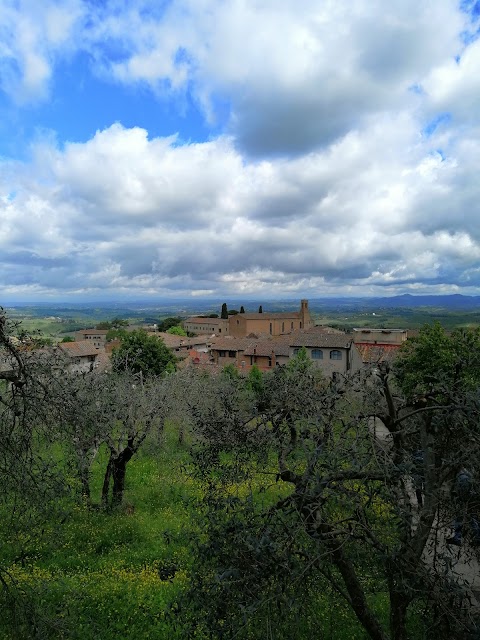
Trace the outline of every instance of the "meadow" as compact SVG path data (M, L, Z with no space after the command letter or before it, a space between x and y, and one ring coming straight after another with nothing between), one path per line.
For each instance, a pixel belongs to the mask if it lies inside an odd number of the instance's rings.
M202 534L195 510L202 493L189 471L188 445L178 443L177 431L170 425L160 442L151 440L129 465L124 505L119 511L107 512L72 501L64 506L65 514L61 521L51 521L27 535L10 539L0 550L0 562L9 577L9 589L20 596L18 609L7 607L8 590L2 590L0 597L0 636L2 640L38 638L88 640L140 640L154 638L172 640L188 637L175 621L174 607L189 584L189 571L192 565L192 540ZM367 637L351 612L333 592L319 592L317 601L304 605L313 611L295 631L295 639L304 640L311 638L313 630L327 640L361 640ZM93 502L99 503L106 453L101 451L93 470ZM375 595L380 605L384 594Z

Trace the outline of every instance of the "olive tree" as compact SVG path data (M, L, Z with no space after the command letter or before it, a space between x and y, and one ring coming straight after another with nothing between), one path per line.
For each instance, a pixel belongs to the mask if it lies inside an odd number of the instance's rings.
M267 637L273 627L277 638L307 638L318 632L328 595L331 602L350 611L368 636L376 640L407 640L415 627L418 637L462 638L475 628L475 609L469 606L478 551L467 539L462 550L462 569L457 566L458 556L446 544L450 523L454 516L450 488L460 463L477 473L480 459L479 400L471 375L461 376L462 366L470 367L479 354L469 351L468 361L457 359L458 379L468 382L454 385L440 366L427 396L405 395L400 389L413 354L406 352L397 376L383 364L375 374L324 380L304 357L277 368L264 378L261 402L249 393L242 381L224 377L208 381L203 393L197 393L190 419L198 436L193 455L197 477L205 486L201 506L203 534L197 545L188 607L181 609L179 618L191 633L207 632L213 637ZM421 474L423 500L419 503L412 482ZM415 453L422 450L422 469L418 472Z

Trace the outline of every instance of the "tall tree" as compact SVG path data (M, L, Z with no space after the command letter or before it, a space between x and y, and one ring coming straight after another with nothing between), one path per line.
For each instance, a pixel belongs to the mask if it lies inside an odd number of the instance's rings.
M240 313L243 314L245 313L245 310L243 304L240 308Z
M263 313L263 309L262 305L260 305L258 311L258 313Z
M176 358L172 351L165 346L164 342L158 337L149 335L143 329L124 334L119 348L114 350L112 354L112 366L115 371L129 371L132 373L141 373L145 376L156 376L161 375L167 370L175 369Z
M228 319L228 311L227 304L225 303L222 304L221 313L221 318L224 319Z
M190 627L202 626L225 637L263 638L275 627L277 639L294 637L300 623L307 637L319 632L321 594L327 592L337 607L342 600L369 637L378 640L407 640L412 624L442 639L466 637L474 613L468 603L476 564L470 573L457 570L455 557L444 542L455 514L447 486L452 483L459 465L466 465L476 479L480 471L480 404L476 387L470 383L475 361L478 385L480 351L474 340L471 352L456 362L458 370L446 385L450 373L440 367L427 375L436 381L424 398L399 394L408 366L407 355L395 378L385 364L370 378L324 380L303 355L286 367L280 367L264 376L261 405L241 393L243 382L232 379L200 395L191 418L201 442L194 458L198 477L204 483L203 522L204 537L198 546L189 596L195 619L186 620ZM417 449L422 449L422 501L418 503L411 479L419 475ZM478 550L465 538L464 558L475 560ZM418 362L419 353L412 350L410 364ZM472 335L459 340L472 346ZM200 594L209 593L208 603Z

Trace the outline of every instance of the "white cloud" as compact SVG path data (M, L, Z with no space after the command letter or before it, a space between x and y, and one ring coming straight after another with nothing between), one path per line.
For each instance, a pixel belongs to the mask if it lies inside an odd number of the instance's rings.
M360 132L352 132L327 149L296 158L246 162L229 137L180 147L172 137L149 140L145 130L114 125L85 143L67 144L62 151L46 143L37 150L36 163L16 171L15 195L3 198L0 242L5 286L12 281L65 291L94 290L141 293L172 290L280 294L304 290L308 293L345 292L354 284L359 292L370 292L372 287L413 287L422 281L442 287L479 287L480 240L477 205L472 211L465 208L465 202L480 201L480 187L476 178L480 165L480 143L471 140L452 147L449 162L432 153L430 141L418 135L415 120L402 116L373 121Z
M75 22L81 15L82 9L80 0L46 0L40 3L28 0L3 0L0 12L0 34L2 43L0 47L0 89L7 93L19 104L46 97L56 60L60 55L64 55L73 48L71 37Z

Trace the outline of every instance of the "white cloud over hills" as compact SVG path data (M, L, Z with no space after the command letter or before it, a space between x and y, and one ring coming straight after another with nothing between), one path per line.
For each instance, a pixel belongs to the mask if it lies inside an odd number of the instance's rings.
M92 137L74 142L37 132L28 154L0 158L0 285L7 296L135 295L256 294L264 296L393 294L401 292L478 293L480 286L480 115L479 46L476 17L453 2L310 2L283 0L172 0L153 13L147 2L46 0L43 12L33 2L8 0L0 13L0 109L30 112L56 101L64 73L79 55L88 56L88 73L104 85L142 93L150 108L167 103L185 112L186 121L195 107L212 133L197 142L186 141L181 130L156 138L143 126L126 127L117 121L115 100L109 106L112 120Z

